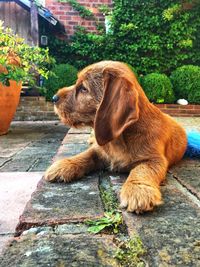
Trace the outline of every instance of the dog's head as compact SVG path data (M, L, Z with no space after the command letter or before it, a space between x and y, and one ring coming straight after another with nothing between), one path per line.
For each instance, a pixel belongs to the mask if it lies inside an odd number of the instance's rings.
M82 70L79 74L76 84L67 88L60 89L54 97L55 101L55 111L63 122L68 125L73 127L88 126L94 127L96 139L99 145L103 145L116 138L129 126L137 121L139 116L138 97L140 89L134 75L127 65L123 63L111 61L103 61L89 66Z

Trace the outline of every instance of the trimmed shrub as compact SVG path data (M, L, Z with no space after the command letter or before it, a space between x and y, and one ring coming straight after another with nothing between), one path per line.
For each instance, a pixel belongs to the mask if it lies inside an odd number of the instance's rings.
M183 66L178 68L174 71L172 72L171 76L170 76L174 91L175 95L177 99L183 98L188 100L191 103L200 103L200 68L199 66L189 65L185 65Z
M59 64L61 65L57 65L51 70L51 74L49 76L48 80L45 80L43 85L44 89L43 95L45 96L47 100L51 100L53 95L57 92L57 90L63 87L72 85L73 84L74 84L77 78L77 76L78 70L74 67L72 65L66 64Z
M172 85L169 78L164 74L155 73L151 73L141 78L140 81L145 92L149 100L154 103L173 103L175 99L174 94L172 87Z

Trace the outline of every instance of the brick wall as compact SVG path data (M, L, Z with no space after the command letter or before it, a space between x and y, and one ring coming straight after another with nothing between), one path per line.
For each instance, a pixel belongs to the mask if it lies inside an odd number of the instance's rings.
M46 0L45 3L46 8L48 8L53 14L65 27L67 35L70 36L74 33L76 26L83 26L87 28L90 32L96 32L95 20L87 20L80 17L78 12L72 8L70 4L66 3L61 3L56 0ZM98 22L104 22L104 18L103 14L99 11L98 7L104 4L112 6L112 0L78 0L79 3L84 6L91 11L92 11L96 18Z
M14 119L16 121L21 121L19 120L26 121L33 121L42 120L40 121L47 120L58 120L58 116L54 113L53 104L50 102L46 102L45 98L43 97L34 97L28 96L30 97L25 97L21 96L19 105L16 112Z
M20 99L20 103L17 109L14 120L30 121L45 120L58 120L58 116L54 113L53 106L54 105L50 102L46 102L45 98L43 97L32 97L22 96ZM162 110L164 112L172 116L179 117L200 117L200 105L188 105L184 106L172 104L156 104L156 106Z
M162 110L160 111L164 111L163 112L168 114L172 116L179 117L200 117L200 105L187 105L169 104L156 104L156 106Z

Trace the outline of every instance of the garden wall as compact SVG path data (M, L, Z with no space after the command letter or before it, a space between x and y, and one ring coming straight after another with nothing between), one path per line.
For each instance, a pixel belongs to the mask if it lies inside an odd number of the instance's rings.
M82 18L76 10L68 3L62 3L56 0L46 0L45 5L46 8L50 10L57 19L64 25L66 32L67 36L69 36L73 35L77 26L83 26L89 30L91 32L96 32L96 24L94 19L86 19ZM102 5L112 5L112 0L92 0L94 1L86 0L77 0L77 2L88 9L95 15L95 19L100 22L104 22L104 18L103 14L99 11L98 7Z
M54 105L50 102L46 102L45 98L43 97L25 97L21 96L20 103L17 110L14 120L18 121L20 120L29 121L34 120L32 121L43 120L58 120L58 116L54 113L53 106ZM157 108L158 107L164 112L172 116L181 117L200 117L200 105L188 105L184 106L172 104L156 104Z
M169 104L154 104L163 112L175 117L200 117L200 105L187 105Z
M50 102L46 102L45 98L43 97L38 97L24 96L26 97L21 96L19 105L17 109L17 111L15 115L14 120L18 121L22 120L23 121L33 121L42 120L40 121L47 120L58 120L58 116L54 113L53 104Z

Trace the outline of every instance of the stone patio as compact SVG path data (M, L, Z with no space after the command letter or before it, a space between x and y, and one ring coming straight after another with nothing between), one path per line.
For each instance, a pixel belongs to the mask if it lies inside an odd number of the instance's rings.
M61 133L55 136L58 146L53 143L55 132L49 128L44 131L40 130L37 138L30 135L33 141L29 142L21 136L22 141L16 142L15 134L20 130L21 124L13 125L13 134L10 138L9 135L3 137L4 143L0 142L1 152L4 148L1 158L2 173L0 175L0 182L12 173L17 176L21 166L26 166L23 170L27 180L35 176L35 184L41 178L36 189L29 200L24 201L25 208L20 217L12 222L12 231L4 229L0 233L3 246L2 255L0 259L0 266L45 266L123 266L115 257L118 245L115 234L108 232L96 235L89 233L85 223L85 219L96 219L103 216L105 203L99 188L104 183L117 195L126 176L107 172L93 173L78 181L69 184L55 183L51 184L46 182L42 178L42 174L59 145L58 152L55 159L73 155L87 148L87 140L90 135L88 130L82 131L70 130L60 146L60 141L66 133L66 128L61 128ZM167 184L161 187L165 204L151 212L140 215L131 214L122 209L122 215L126 229L119 233L127 238L138 234L147 252L141 258L140 266L164 267L169 266L200 266L200 160L185 159L169 171ZM200 118L178 118L179 122L187 129L200 129ZM14 212L15 205L6 206L6 210L10 209L9 216ZM6 149L7 141L13 142L11 150ZM7 191L14 193L11 182ZM0 199L2 211L4 207L3 198ZM28 152L33 152L33 160ZM57 125L52 128L57 132ZM41 141L42 137L44 141L44 148ZM37 155L41 160L35 160ZM29 183L23 186L25 190ZM33 143L37 144L34 149ZM20 187L15 184L14 188ZM50 144L46 140L51 140Z

